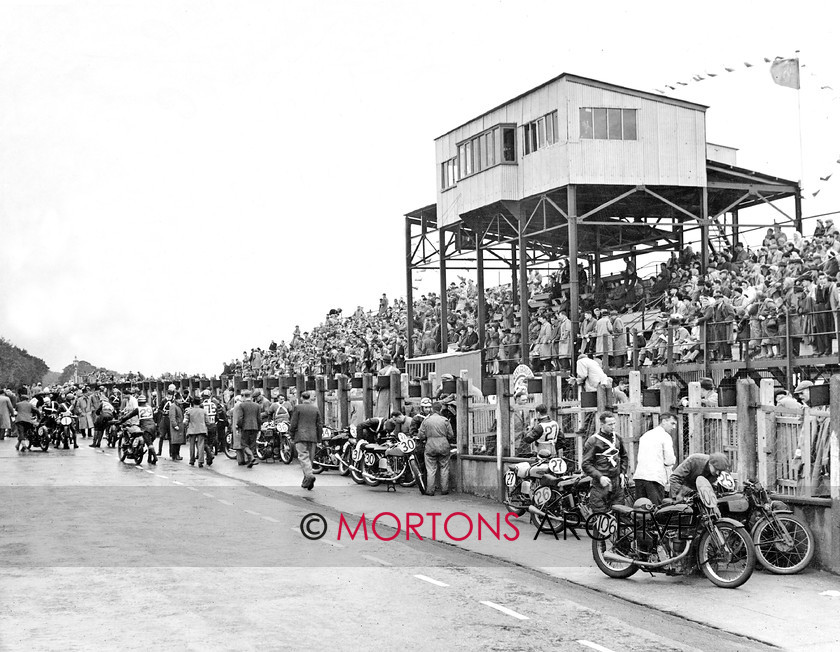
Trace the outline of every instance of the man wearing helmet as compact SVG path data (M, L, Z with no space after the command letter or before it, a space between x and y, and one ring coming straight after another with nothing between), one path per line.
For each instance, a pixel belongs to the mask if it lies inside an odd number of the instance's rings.
M612 412L607 411L600 414L600 431L589 437L585 443L581 466L584 473L588 474L592 479L590 495L590 506L594 512L608 512L613 504L623 504L625 499L622 480L627 471L628 456L621 437L615 432L616 418Z
M157 427L154 420L154 409L149 405L145 395L141 395L137 398L131 397L131 400L136 401L137 407L129 411L118 421L118 426L127 421L132 425L138 425L143 433L144 441L148 449L149 459L150 464L156 464L158 458L154 450L154 443Z
M224 409L220 401L214 397L209 389L202 390L202 407L204 408L207 418L207 433L205 441L206 454L207 458L207 465L212 466L213 460L217 450L217 445L219 438L219 424L224 415ZM224 437L224 431L220 434Z
M533 445L537 453L545 451L551 456L555 456L558 452L557 447L559 428L557 422L552 419L548 413L547 405L541 404L536 407L537 417L536 421L528 434L524 438L525 442ZM562 455L562 446L560 451Z
M715 482L722 471L729 471L730 467L729 460L723 452L716 452L709 455L699 453L690 455L674 470L670 477L670 494L672 498L680 499L692 491L696 491L696 482L699 477L703 477L711 483Z
M432 402L430 398L426 397L421 399L420 404L420 412L413 417L409 427L409 434L414 437L417 436L419 429L423 422L432 412Z

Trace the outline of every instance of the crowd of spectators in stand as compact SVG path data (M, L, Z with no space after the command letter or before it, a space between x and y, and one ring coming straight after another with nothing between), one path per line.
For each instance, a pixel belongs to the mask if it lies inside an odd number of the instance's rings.
M810 355L831 354L840 303L840 233L831 220L817 222L813 236L806 238L796 231L789 236L778 226L768 229L760 247L749 250L740 242L731 247L724 242L711 254L706 274L701 273L700 254L688 246L665 261L654 278L641 279L630 258L624 271L612 277L589 279L582 264L578 270L581 315L576 345L572 346L569 312L569 263L561 261L558 269L546 274L533 269L528 276L530 364L534 370L570 370L574 353L585 352L615 368L635 364L630 351L636 352L638 365L657 365L670 358L675 362L702 362L705 356L717 360L786 356L788 340L793 355L803 354L802 344L810 347ZM348 317L338 309L331 310L323 323L307 332L296 327L290 342L272 342L268 349L253 348L224 365L223 373L254 377L294 374L377 372L392 364L401 370L405 366L407 313L404 299L391 304L383 294L377 312L358 309ZM485 357L488 373L508 373L521 361L520 309L510 284L486 289ZM478 350L478 288L471 278L449 284L445 299L447 307L447 340L452 351ZM415 356L440 353L441 301L436 293L430 292L415 300L412 328Z

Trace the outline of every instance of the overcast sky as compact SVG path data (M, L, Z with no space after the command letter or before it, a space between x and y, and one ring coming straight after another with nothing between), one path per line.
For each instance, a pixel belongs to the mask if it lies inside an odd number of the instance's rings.
M796 92L773 84L763 57L790 56L801 49L805 215L840 209L840 73L833 3L744 2L664 3L470 2L145 1L131 2L0 2L0 334L59 369L77 357L120 371L220 373L221 363L248 349L289 338L296 323L309 329L331 308L375 307L380 294L404 295L404 213L435 201L434 137L564 71L644 90L691 82L670 95L707 104L707 139L739 148L738 165L793 179L801 178ZM720 73L697 84L691 76ZM827 183L817 178L837 171Z

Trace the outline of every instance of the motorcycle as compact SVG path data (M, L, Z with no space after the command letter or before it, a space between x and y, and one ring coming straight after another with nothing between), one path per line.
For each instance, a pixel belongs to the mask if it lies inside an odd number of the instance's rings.
M270 421L262 425L257 437L255 454L259 460L272 460L280 459L285 464L290 464L294 457L294 447L290 435L288 434L289 426L288 422L281 422L277 423Z
M594 515L587 526L591 537L594 561L601 571L611 578L628 578L641 569L645 572L688 575L697 566L714 585L725 588L735 588L746 582L753 573L756 562L755 546L748 532L739 521L720 515L714 491L708 481L701 477L697 481L698 491L685 501L677 502L667 499L655 510L647 499L639 499L634 506L613 505L611 512Z
M390 490L397 484L406 487L414 487L420 476L422 481L426 480L420 475L418 467L416 475L411 466L417 467L415 452L418 444L414 438L404 433L386 436L381 443L358 442L351 455L354 464L349 471L356 482L359 475L364 483L375 488L384 482Z
M580 473L567 473L568 461L561 457L552 457L542 452L535 460L517 463L509 466L505 474L505 498L504 503L509 512L514 513L520 516L528 512L532 523L541 533L556 532L558 525L561 529L583 526L592 513L589 503L590 476Z
M72 440L74 448L78 448L76 436L76 418L71 412L64 412L58 416L58 428L57 430L60 442L62 443L65 449L69 449L69 445Z
M748 528L754 542L758 562L769 571L776 574L791 574L798 573L809 565L815 553L815 538L808 525L794 515L791 509L784 502L770 499L766 490L759 482L745 481L742 492L729 492L721 490L718 483L714 485L718 495L718 505L722 514L738 521Z
M118 443L119 455L119 460L124 463L126 459L132 459L137 466L142 463L146 448L142 430L136 426L126 426L124 425L119 427L119 439Z
M119 430L116 425L112 424L108 425L107 432L107 446L110 448L115 448L119 440L120 436Z
M30 430L30 436L28 443L27 450L31 450L32 446L39 447L45 452L48 450L54 430L42 420L38 425Z
M322 441L318 444L312 461L313 473L320 474L326 469L337 469L343 477L350 473L350 469L345 460L345 450L351 439L350 428L338 431L325 427L322 434Z

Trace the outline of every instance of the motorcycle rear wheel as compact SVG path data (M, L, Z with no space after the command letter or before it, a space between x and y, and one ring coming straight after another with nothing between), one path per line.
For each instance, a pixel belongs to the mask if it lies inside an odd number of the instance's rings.
M728 523L719 523L715 525L722 534L727 545L727 549L720 549L714 536L708 531L701 536L697 549L698 563L704 575L715 585L724 588L735 588L745 583L753 573L756 563L756 548L752 539L749 534L743 526L736 527Z
M368 486L375 487L379 486L382 482L379 480L371 479L371 478L367 476L363 476L364 483L368 485Z
M126 448L122 444L120 441L119 446L119 461L124 462L127 456L127 452Z
M283 463L287 465L291 463L294 457L294 448L291 441L288 437L282 437L281 441L280 450L280 458ZM314 471L314 464L313 469Z
M612 578L623 579L629 578L639 570L639 567L632 563L628 564L623 562L604 559L603 554L608 550L612 551L618 536L618 532L611 534L607 539L600 541L592 538L592 546L593 558L597 566L603 573Z
M145 452L146 451L142 450L137 455L135 458L135 465L139 465L142 463L144 456Z
M758 522L753 531L753 539L755 543L755 550L758 562L769 571L776 574L794 574L800 572L810 564L815 552L815 541L814 536L807 524L791 514L774 514L778 526L765 518ZM789 550L780 537L777 527L784 528L793 539L793 546Z

